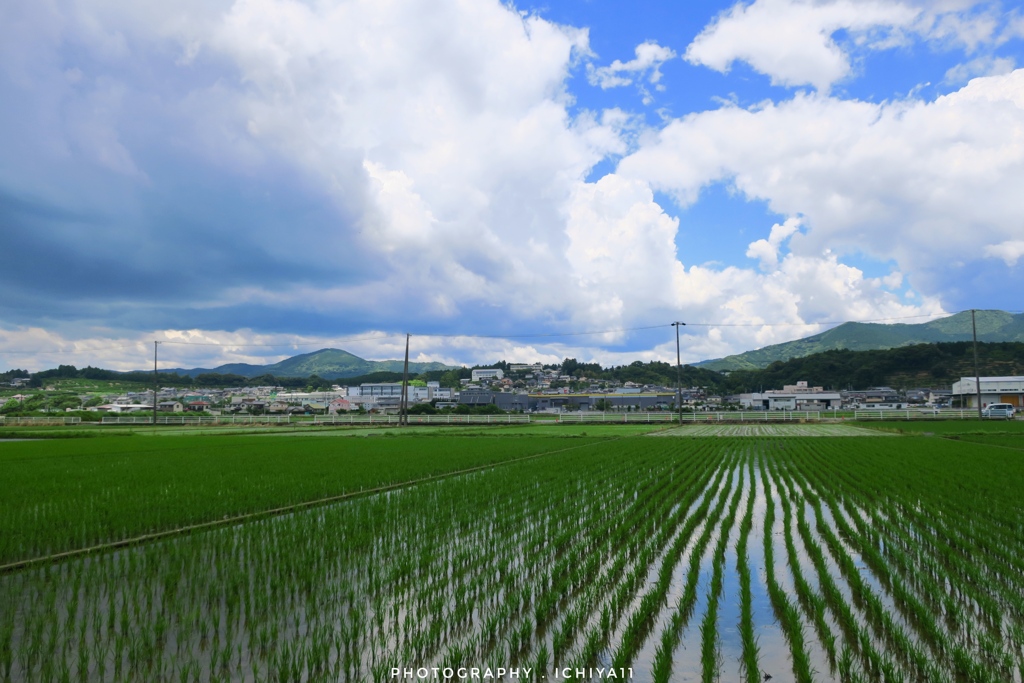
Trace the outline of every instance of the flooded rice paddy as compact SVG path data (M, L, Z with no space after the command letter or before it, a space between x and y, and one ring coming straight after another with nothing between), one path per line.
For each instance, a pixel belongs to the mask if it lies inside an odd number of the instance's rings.
M979 454L977 445L921 439L632 439L606 443L376 496L0 576L0 681L395 681L394 669L438 668L518 671L519 680L564 677L566 668L584 670L583 679L605 681L613 670L638 681L1020 681L1024 658L1024 521L1016 490L1020 466L1007 454Z

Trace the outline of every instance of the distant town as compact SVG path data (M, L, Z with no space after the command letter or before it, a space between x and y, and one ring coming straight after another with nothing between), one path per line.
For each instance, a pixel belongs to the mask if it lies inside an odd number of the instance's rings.
M728 411L835 411L839 410L976 407L979 393L974 377L960 379L947 388L916 388L899 390L885 386L860 390L832 391L803 380L776 390L722 395L702 386L676 387L663 385L588 378L585 373L571 374L539 364L507 364L506 368L474 368L469 378L459 380L459 387L442 386L440 381L411 380L408 384L408 409L411 414L513 412L585 412ZM282 386L246 386L204 389L163 387L154 394L153 389L106 394L82 393L78 405L45 406L48 413L83 411L116 414L153 411L154 402L158 412L216 415L332 415L348 413L394 414L400 412L403 382L364 382L347 387L342 382L318 391L295 391ZM996 403L1024 407L1024 376L981 377L981 407ZM33 393L18 393L0 399L0 411L8 413L40 395ZM28 387L30 377L14 377L7 382L16 389ZM56 386L45 386L44 390L54 391Z

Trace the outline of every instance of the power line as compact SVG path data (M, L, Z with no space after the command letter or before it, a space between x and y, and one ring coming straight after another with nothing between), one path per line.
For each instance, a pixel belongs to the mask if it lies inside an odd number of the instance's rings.
M597 330L559 332L541 332L521 334L487 334L413 333L413 336L447 339L531 339L588 336L659 329L671 326L670 322L661 324L631 327L622 327ZM374 341L401 337L402 334L386 334L330 339L314 342L256 343L204 342L181 340L159 340L161 344L242 348L276 348L321 347L326 344ZM941 317L936 314L918 314L916 315L854 320L838 320L803 322L688 322L687 327L807 327L845 324L850 323L880 323L916 319ZM0 350L0 355L72 355L130 349L137 350L149 341L141 340L134 343L86 349L62 350L9 350ZM1016 315L1022 311L1006 311ZM971 309L950 314L957 315Z
M322 346L326 344L381 340L401 336L397 334L386 334L372 337L364 337L333 339L316 342L286 343L272 344L218 342L196 342L180 340L157 340L161 344L168 344L246 348L259 347L277 347L281 348ZM71 355L84 353L130 349L136 350L153 340L141 340L125 345L97 347L93 349L83 349L40 351L10 351L0 350L0 355Z
M379 340L398 337L402 335L396 334L385 334L376 336L368 337L344 338L331 339L318 342L284 343L277 343L273 344L265 343L253 343L249 344L224 342L198 342L179 340L161 340L160 343L165 344L171 344L205 346L225 346L245 348L257 347L276 348L311 346L320 346L326 343L346 343L350 342Z
M539 338L596 335L623 332L665 328L666 324L646 326L623 328L616 328L604 330L572 332L548 333L536 333L512 335L455 334L437 334L425 333L414 335L422 337L455 338L503 339Z

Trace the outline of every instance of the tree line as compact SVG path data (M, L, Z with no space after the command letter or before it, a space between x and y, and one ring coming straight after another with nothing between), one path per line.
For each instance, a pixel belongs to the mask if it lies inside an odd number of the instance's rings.
M709 393L732 394L782 388L802 380L831 390L864 389L874 386L890 386L897 389L948 386L959 378L974 375L973 345L969 342L945 342L869 351L831 350L785 361L777 361L761 370L738 370L727 374L689 365L681 366L682 387L705 387ZM334 383L355 386L363 383L400 382L403 373L382 371L356 377L328 380L314 374L307 377L278 377L268 374L250 378L235 374L205 373L194 377L165 372L159 372L159 385L187 388L277 386L289 389L317 391L329 390ZM566 358L562 363L543 366L564 375L587 378L589 384L613 381L674 387L677 380L676 365L660 361L635 361L627 365L604 367L597 363L580 362L574 358ZM117 381L153 385L153 374L145 371L119 372L89 366L79 369L72 365L61 365L56 368L33 373L16 368L0 374L0 381L30 376L32 386L38 387L51 378L75 378ZM984 376L1024 375L1024 343L1016 342L979 343L979 373ZM457 388L463 379L469 379L473 368L500 368L513 379L520 378L526 373L511 373L509 363L503 360L488 365L440 370L411 375L410 379L419 382L438 381L441 386Z

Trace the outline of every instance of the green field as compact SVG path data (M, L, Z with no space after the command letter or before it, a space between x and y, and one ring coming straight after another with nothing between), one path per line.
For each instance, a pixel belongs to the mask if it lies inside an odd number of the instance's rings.
M879 436L879 431L867 429L856 424L795 424L789 423L761 424L706 424L685 425L657 431L651 435L657 436L674 437L745 436L743 437L836 437Z
M865 428L909 434L917 434L928 433L936 435L991 434L1019 435L1024 438L1024 421L1020 420L991 419L985 420L885 421L866 421L854 423Z
M401 488L4 572L0 584L0 681L394 681L393 667L520 667L520 679L565 678L562 668L587 668L590 681L612 667L638 681L995 681L1019 681L1024 670L1024 449L1016 432L971 434L971 424L951 438L801 436L783 432L760 436L714 434L645 439L643 430L509 427L360 438L314 435L298 439L260 434L103 438L0 444L5 496L0 499L0 540L6 560L22 559L434 475L442 476Z
M420 478L431 475L572 447L588 439L533 438L525 442L490 437L481 445L469 436L457 442L445 437L422 439L406 436L355 440L313 435L302 439L273 439L247 435L70 439L0 444L0 460L6 492L0 499L0 564L7 563L239 515Z

